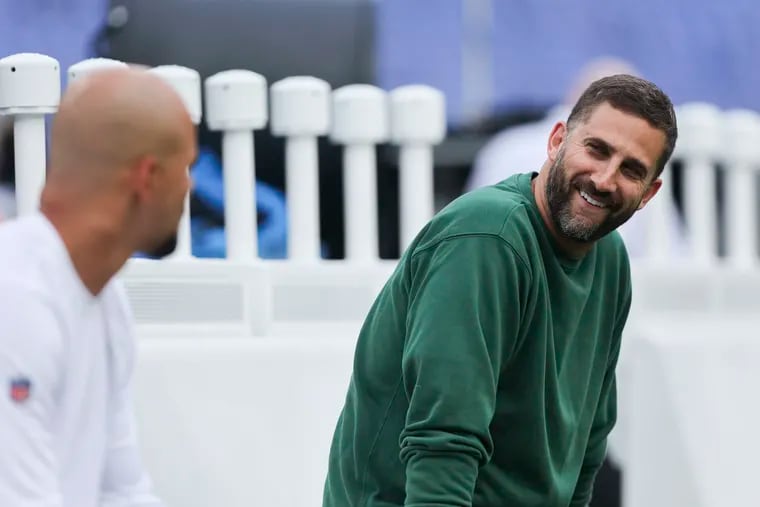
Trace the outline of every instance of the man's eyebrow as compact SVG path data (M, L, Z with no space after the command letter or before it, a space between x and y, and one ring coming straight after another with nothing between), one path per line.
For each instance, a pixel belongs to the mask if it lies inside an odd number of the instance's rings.
M637 170L642 171L645 176L649 170L646 165L635 157L627 157L624 162L633 168Z
M588 142L598 145L602 148L608 153L613 153L616 151L614 147L602 139L594 136L589 136L583 140L587 143L590 143ZM624 163L635 169L643 171L645 175L648 171L647 165L637 158L635 157L627 157L624 159Z

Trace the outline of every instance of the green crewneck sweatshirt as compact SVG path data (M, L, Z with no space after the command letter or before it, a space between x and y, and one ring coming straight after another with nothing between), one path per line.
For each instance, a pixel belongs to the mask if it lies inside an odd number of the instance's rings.
M581 261L563 257L542 220L531 190L531 174L520 174L497 185L463 195L438 214L414 240L376 300L360 332L348 394L332 442L323 507L458 506L497 507L582 507L589 503L593 480L606 452L606 438L616 419L615 366L632 295L627 255L617 231L602 238Z

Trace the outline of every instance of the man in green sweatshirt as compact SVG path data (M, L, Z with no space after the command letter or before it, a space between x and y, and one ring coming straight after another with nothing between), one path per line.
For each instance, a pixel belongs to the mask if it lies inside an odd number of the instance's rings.
M616 229L644 206L661 187L660 175L673 150L677 135L675 115L670 99L652 83L626 74L596 80L579 99L566 122L557 123L547 137L547 160L539 172L516 175L496 185L471 192L454 201L427 224L404 255L369 312L358 339L352 378L332 443L323 507L434 507L453 506L500 507L580 507L588 505L595 476L605 456L607 437L616 420L615 371L623 329L631 302L630 268L625 248Z

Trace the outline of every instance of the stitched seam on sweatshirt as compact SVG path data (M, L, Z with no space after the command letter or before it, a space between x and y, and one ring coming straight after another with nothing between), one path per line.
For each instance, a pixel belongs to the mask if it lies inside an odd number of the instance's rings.
M506 216L498 234L481 232L475 233L461 233L448 235L439 239L433 243L423 246L412 254L411 258L413 259L419 255L424 253L429 250L435 248L445 241L450 240L471 237L491 237L499 240L509 247L516 257L526 270L532 283L533 278L533 274L530 268L529 264L510 242L500 234L504 229L509 219L515 211L524 206L515 206Z
M377 446L381 434L390 415L390 410L403 384L403 374L399 379L399 380L392 396L389 401L382 421L377 431L373 442L369 450L362 475L362 488L360 498L361 505L367 505L366 503L368 499L365 497L366 493L366 484L370 459L373 455Z

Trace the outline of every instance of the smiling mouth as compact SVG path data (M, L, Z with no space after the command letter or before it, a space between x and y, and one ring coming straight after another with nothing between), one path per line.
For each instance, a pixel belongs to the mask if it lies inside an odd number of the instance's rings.
M608 207L608 205L593 198L587 193L583 190L579 190L579 192L582 198L587 202L595 207L604 209Z

